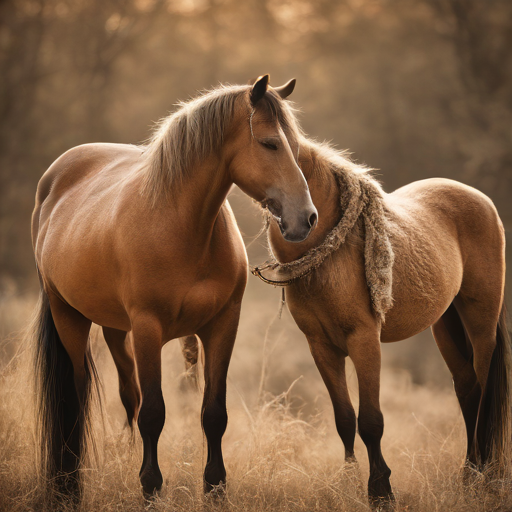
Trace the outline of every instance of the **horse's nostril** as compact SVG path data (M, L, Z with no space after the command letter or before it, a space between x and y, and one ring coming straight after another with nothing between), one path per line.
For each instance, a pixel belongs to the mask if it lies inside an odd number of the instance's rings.
M315 212L311 214L308 220L309 226L311 228L314 226L317 220L317 212L316 214Z

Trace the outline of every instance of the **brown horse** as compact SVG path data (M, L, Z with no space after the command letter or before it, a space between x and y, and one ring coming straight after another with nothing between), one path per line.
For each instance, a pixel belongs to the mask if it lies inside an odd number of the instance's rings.
M48 473L61 492L79 496L79 470L84 448L90 391L94 373L89 344L91 322L100 325L119 372L120 392L130 424L136 420L143 440L144 452L140 478L145 496L160 489L163 481L157 458L157 443L164 424L165 410L161 387L161 348L168 340L198 333L205 350L205 381L202 422L208 445L208 456L203 478L206 493L225 483L225 471L220 443L227 424L226 399L226 377L239 320L240 307L247 276L247 259L245 249L226 197L233 183L281 218L282 237L297 243L307 238L318 217L305 180L295 160L298 133L292 113L283 99L293 91L294 81L275 89L268 89L268 74L250 86L221 87L188 102L163 121L147 147L112 144L91 144L73 148L54 162L39 182L32 226L33 245L43 294L39 315L37 370L40 376L43 455Z
M314 143L303 138L300 142L299 164L305 176L319 214L319 225L308 241L291 245L280 237L277 221L271 220L269 238L277 262L252 271L269 283L287 285L286 296L291 314L308 339L310 349L332 400L337 430L344 444L346 461L354 460L356 417L346 385L345 360L348 355L356 368L359 390L358 431L368 450L370 473L368 489L370 502L383 504L393 500L389 470L381 453L381 440L384 424L379 402L381 356L380 343L407 339L430 326L452 376L467 430L467 468L503 470L510 449L510 341L506 326L504 305L505 251L504 230L495 207L489 198L471 187L446 179L430 179L412 183L389 194L385 193L367 171L326 145Z

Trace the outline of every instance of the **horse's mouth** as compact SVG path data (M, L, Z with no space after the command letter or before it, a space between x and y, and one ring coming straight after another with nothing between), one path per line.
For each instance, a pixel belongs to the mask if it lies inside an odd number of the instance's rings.
M262 201L261 200L260 204L263 209L267 209L274 219L275 219L281 228L282 220L282 207L279 202L273 199L266 199Z

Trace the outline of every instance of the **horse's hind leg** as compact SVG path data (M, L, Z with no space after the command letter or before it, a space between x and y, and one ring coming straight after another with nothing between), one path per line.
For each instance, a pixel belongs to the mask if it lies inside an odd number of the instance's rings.
M226 477L226 473L223 460L221 441L227 425L226 392L226 385L227 373L238 326L240 311L240 303L226 306L224 310L198 332L203 345L205 358L204 369L205 388L202 409L202 417L203 429L207 439L208 452L206 465L204 473L204 493L217 492L223 493Z
M49 295L51 311L58 335L67 355L60 352L58 357L60 361L55 365L54 372L55 385L58 390L55 397L49 398L60 402L55 404L55 411L52 419L53 431L53 466L56 471L56 484L62 493L78 496L79 490L79 475L78 470L83 455L85 428L92 368L86 358L91 321L86 318L80 313L54 295Z
M317 367L328 390L333 406L337 431L344 445L345 451L345 460L348 462L355 462L354 449L354 445L356 430L356 416L349 396L345 371L345 362L346 358L340 349L328 341L322 340L317 340L312 337L308 337L309 346Z
M439 349L453 377L454 387L464 418L467 436L467 452L466 459L473 465L477 464L477 456L474 438L481 392L477 377L472 364L472 348L468 344L465 331L462 323L453 303L439 320L432 327L432 331Z
M144 495L149 498L162 487L163 479L159 466L157 449L158 442L165 420L165 406L161 386L161 364L162 328L158 321L150 317L138 317L133 322L133 344L142 400L137 420L143 443L143 460L139 476L143 489Z
M136 419L141 399L140 396L140 391L137 380L133 349L130 337L127 332L107 327L103 327L103 332L105 340L111 353L117 369L119 378L119 389L121 400L126 411L128 424L132 429L134 420Z
M509 370L503 366L505 361L498 360L495 351L497 344L497 329L501 306L500 287L497 285L493 293L482 286L481 300L467 299L461 292L455 301L456 306L469 338L473 352L473 366L480 389L480 397L478 409L476 432L474 438L480 464L484 465L490 461L491 451L495 441L501 436L501 427L507 421L506 414L501 415L500 405L496 401L503 399L503 393L500 388L503 379L499 374L501 368L504 372ZM504 394L508 396L508 388ZM491 366L493 370L490 374Z

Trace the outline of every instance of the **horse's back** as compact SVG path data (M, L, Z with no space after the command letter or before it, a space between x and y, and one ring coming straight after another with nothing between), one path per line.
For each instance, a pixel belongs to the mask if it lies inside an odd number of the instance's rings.
M142 153L142 149L136 146L125 144L101 143L91 143L74 147L64 153L56 159L40 179L36 195L36 207L41 204L52 194L57 196L61 195L71 188L78 186L88 177L102 171L107 167L112 168L122 162L135 162Z
M475 258L479 259L484 255L489 262L500 261L503 255L505 239L503 226L495 206L489 197L474 188L453 180L438 178L434 178L415 182L399 189L388 196L388 204L392 206L397 205L396 211L400 209L410 210L412 214L409 221L429 232L431 236L437 237L440 233L443 238L456 240L459 246L462 259L465 265Z
M136 162L141 153L141 149L135 146L122 144L93 143L77 146L62 154L48 169L41 178L37 188L32 230L33 244L35 248L39 231L39 226L45 222L51 215L55 206L67 194L74 193L83 196L87 195L87 183L92 177L96 177L101 173L105 176L101 179L96 179L91 186L98 188L105 187L108 180L113 182L120 177L115 175L116 168L119 173L125 173L131 162ZM111 173L105 172L110 168Z

